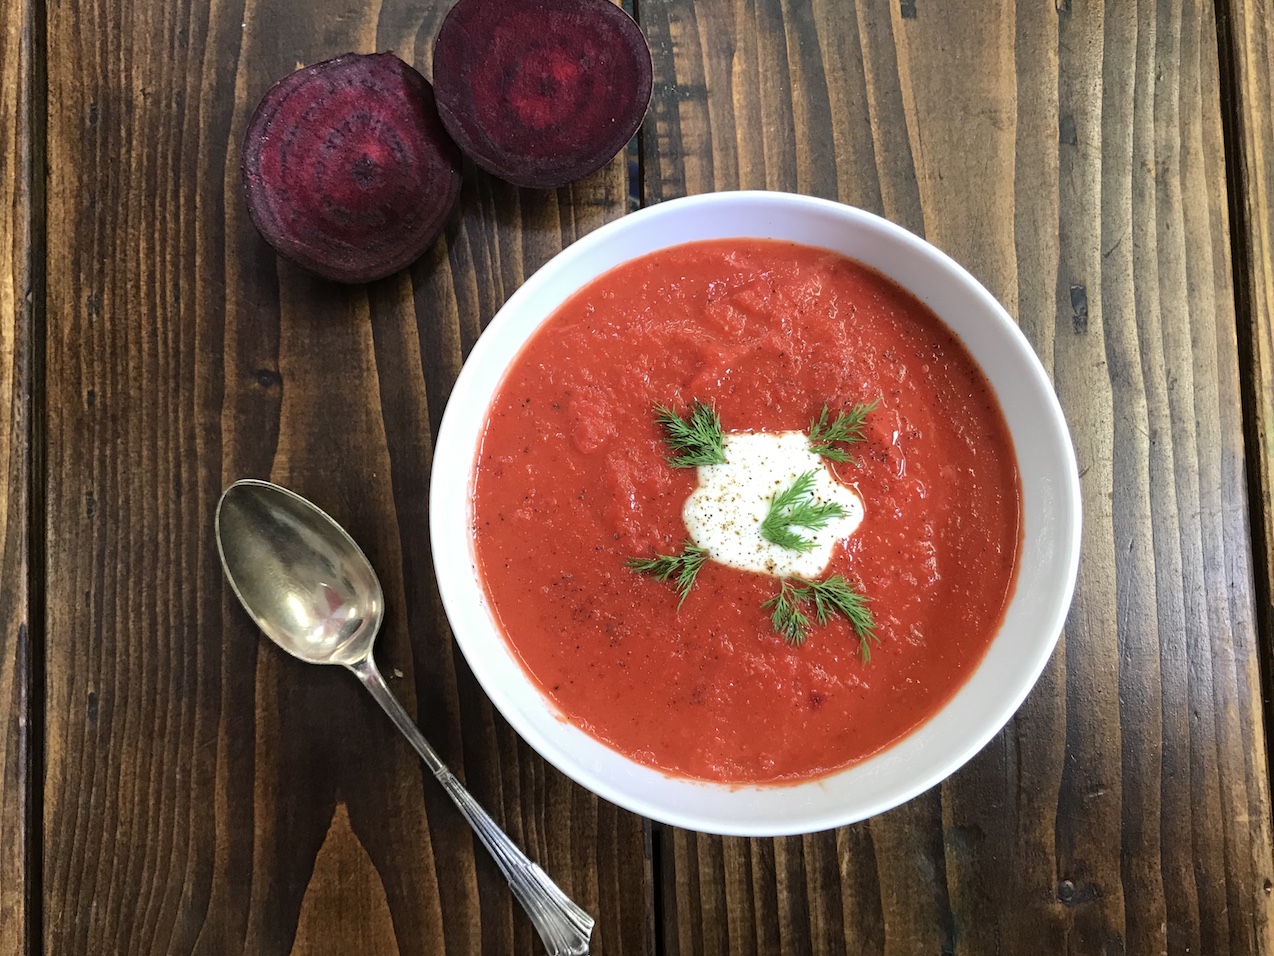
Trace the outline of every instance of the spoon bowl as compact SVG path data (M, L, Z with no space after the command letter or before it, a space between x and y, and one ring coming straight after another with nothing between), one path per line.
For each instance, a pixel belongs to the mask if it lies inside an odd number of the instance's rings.
M220 556L232 589L259 628L282 649L308 663L352 665L368 656L384 616L383 590L367 558L353 539L328 515L304 498L269 482L243 479L227 489L218 506L215 521Z
M513 892L536 927L551 956L587 956L594 920L562 892L539 866L529 860L454 777L391 692L372 658L372 647L384 615L384 593L372 566L360 548L336 521L308 500L268 481L245 479L232 484L223 494L216 511L215 530L222 565L232 590L261 630L284 651L308 663L343 665L356 675L417 752L498 863Z

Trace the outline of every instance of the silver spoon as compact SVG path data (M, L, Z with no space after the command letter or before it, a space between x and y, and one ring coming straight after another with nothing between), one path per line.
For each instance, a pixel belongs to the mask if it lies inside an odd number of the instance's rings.
M216 536L222 564L232 589L261 630L283 650L308 663L343 665L354 673L404 734L494 857L515 895L538 930L551 956L587 956L594 920L563 893L539 866L529 860L457 781L389 689L373 662L372 646L384 614L384 594L372 566L357 544L330 516L305 499L273 483L243 479L229 486L216 509Z

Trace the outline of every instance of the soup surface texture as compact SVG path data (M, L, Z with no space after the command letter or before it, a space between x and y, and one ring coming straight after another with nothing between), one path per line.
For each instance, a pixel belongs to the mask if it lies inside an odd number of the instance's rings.
M624 264L583 287L540 328L512 364L491 407L476 469L472 517L480 576L496 618L525 669L570 722L640 762L680 776L738 783L795 781L825 774L876 753L926 720L958 690L984 655L1012 593L1020 534L1020 489L1009 432L990 387L964 346L930 310L891 281L856 262L825 250L765 240L738 239L679 245ZM804 645L794 647L773 631L765 603L779 591L779 579L707 561L682 604L673 586L629 569L627 559L678 553L687 539L682 507L699 482L696 468L673 468L653 408L669 404L684 413L695 400L715 406L725 432L807 430L826 404L833 415L858 403L877 402L847 463L825 462L839 481L857 490L866 510L860 527L834 550L824 576L842 574L869 599L877 639L864 663L856 635L842 617L812 628Z

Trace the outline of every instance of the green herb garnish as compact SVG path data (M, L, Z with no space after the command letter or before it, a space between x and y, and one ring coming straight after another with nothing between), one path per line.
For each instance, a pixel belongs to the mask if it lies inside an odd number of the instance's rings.
M693 467L725 463L724 437L720 421L716 411L712 406L696 401L693 406L687 419L682 419L671 406L655 406L656 423L665 429L665 443L676 454L668 458L668 463L674 467Z
M827 624L835 614L842 614L849 622L860 640L860 657L864 665L870 661L872 643L878 640L874 633L874 620L868 607L868 599L860 593L843 577L836 575L823 582L785 579L781 585L780 592L764 604L762 608L771 610L771 622L774 631L795 647L803 645L810 627L810 619L802 608L813 602L815 619L820 626Z
M812 470L803 474L787 489L772 498L766 516L760 525L760 534L767 540L782 547L804 553L813 549L814 541L792 530L793 526L816 531L826 526L833 518L841 517L847 514L843 506L834 502L814 502L813 493L816 471Z
M786 579L781 582L780 592L762 605L762 609L771 609L771 621L774 632L783 637L790 645L799 646L804 643L810 624L808 618L801 609L801 604L805 602L800 594L801 590Z
M637 573L648 574L661 581L666 581L676 575L676 588L680 595L678 610L693 586L697 574L709 557L707 551L687 541L681 555L662 555L657 553L654 559L629 558L626 563L629 568Z
M842 411L833 422L828 423L829 409L825 404L819 417L811 421L809 432L810 442L810 450L831 460L839 462L849 461L850 457L846 450L836 447L837 443L853 444L863 440L863 428L866 416L878 408L878 402L856 404L849 412Z

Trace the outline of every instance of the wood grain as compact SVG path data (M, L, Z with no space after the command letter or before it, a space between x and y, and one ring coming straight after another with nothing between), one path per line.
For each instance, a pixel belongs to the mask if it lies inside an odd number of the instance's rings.
M983 752L943 785L891 813L837 832L777 841L724 840L659 830L664 950L669 953L1272 953L1270 808L1248 533L1240 399L1216 34L1211 3L951 4L766 0L646 0L638 8L655 52L656 102L644 139L646 201L736 187L798 190L863 205L930 239L968 267L1015 314L1052 375L1074 435L1084 492L1084 550L1075 602L1055 657L1025 706ZM1251 108L1268 115L1268 96Z
M1218 7L1223 15L1220 47L1229 82L1226 117L1230 120L1232 175L1231 207L1235 212L1236 277L1240 356L1252 506L1251 510L1258 574L1258 612L1267 644L1267 687L1274 676L1274 627L1274 237L1271 233L1271 215L1274 211L1274 122L1270 105L1274 100L1274 32L1265 3L1236 0Z
M0 956L26 956L31 940L32 898L37 892L34 860L39 848L32 803L33 743L33 622L29 578L31 554L29 546L32 419L32 352L34 337L33 290L37 197L33 196L37 128L33 124L34 44L31 6L22 0L0 2L0 170L0 371Z
M26 956L32 943L32 923L38 912L36 811L33 748L38 746L36 693L38 628L33 636L29 527L31 523L33 310L38 200L34 178L38 132L32 101L36 68L31 5L21 0L5 0L0 11L0 147L0 301L0 956Z
M493 710L452 644L436 591L426 525L432 439L457 371L484 323L526 276L565 244L626 208L623 160L562 193L521 192L468 169L460 208L440 242L408 272L366 287L335 287L278 260L252 229L240 196L237 147L253 105L270 84L297 66L348 51L395 50L424 69L444 2L356 5L326 0L298 8L280 0L115 3L78 0L49 6L49 212L48 447L48 494L48 692L44 952L52 954L539 953L543 947L456 811L348 673L296 663L263 641L224 585L210 531L218 493L239 476L272 477L320 503L362 543L384 582L389 612L376 655L392 686L447 761L516 840L598 919L594 954L649 951L647 837L641 820L602 803L542 762Z

